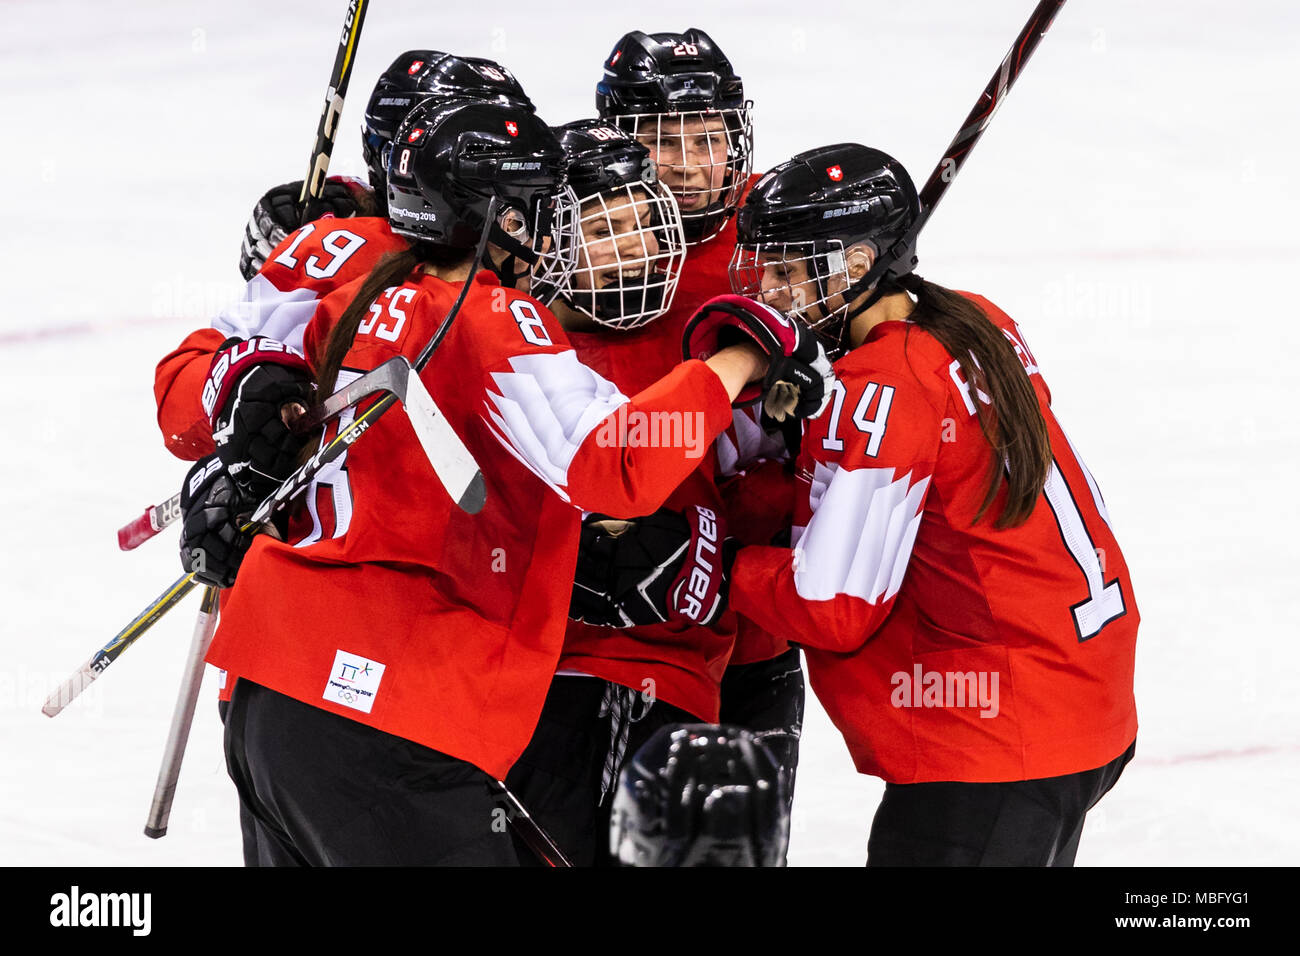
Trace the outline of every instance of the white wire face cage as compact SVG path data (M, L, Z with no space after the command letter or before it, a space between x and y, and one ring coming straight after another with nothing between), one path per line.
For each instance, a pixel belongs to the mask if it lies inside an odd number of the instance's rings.
M841 295L852 284L846 262L844 244L839 240L823 240L819 242L766 243L754 245L736 245L729 266L729 279L733 292L757 299L795 317L813 330L824 330L835 325L847 312L849 304Z
M720 232L739 203L752 172L752 102L742 108L673 113L629 114L615 117L616 122L650 150L660 178L677 200L689 244L704 242Z
M605 327L624 331L646 325L666 312L672 304L687 251L681 218L673 194L660 182L642 182L620 186L578 199L570 190L557 201L554 230L555 244L539 263L538 281L545 288L553 287L568 305ZM561 274L565 262L573 263L566 276Z
M577 245L571 234L575 224L566 212L569 207L576 204L577 200L571 188L566 186L557 194L550 212L550 227L534 246L539 257L533 267L529 294L545 305L549 305L568 283L576 264L576 253ZM539 232L543 211L539 209L534 229Z

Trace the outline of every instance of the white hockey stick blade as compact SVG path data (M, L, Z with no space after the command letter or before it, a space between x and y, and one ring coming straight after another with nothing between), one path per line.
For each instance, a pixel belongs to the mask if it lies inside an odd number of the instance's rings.
M478 514L486 501L486 490L482 474L473 456L449 424L415 371L411 369L408 375L402 403L418 439L440 482L460 508L470 514Z

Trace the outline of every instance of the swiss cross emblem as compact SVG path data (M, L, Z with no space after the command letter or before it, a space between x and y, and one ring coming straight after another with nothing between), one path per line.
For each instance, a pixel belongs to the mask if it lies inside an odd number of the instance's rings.
M424 61L420 60L414 60L408 68L408 74L413 75L419 72L419 70L424 66Z
M415 143L421 138L425 131L424 128L413 128L408 136L408 143Z
M838 182L843 178L842 168L838 165L827 168L827 174L831 180Z
M505 124L505 128L510 136L515 137L518 135L518 125L513 121L507 121Z
M609 64L611 66L615 65L621 58L622 53L621 49L616 51Z

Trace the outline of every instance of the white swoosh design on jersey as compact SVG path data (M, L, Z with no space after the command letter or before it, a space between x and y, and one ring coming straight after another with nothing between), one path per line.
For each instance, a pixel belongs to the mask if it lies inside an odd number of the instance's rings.
M921 518L922 503L930 480L928 476L913 485L911 471L896 479L894 468L845 469L817 462L809 498L813 516L795 543L794 581L799 595L808 600L829 600L839 595L851 595L875 605L893 597L901 587Z
M487 390L491 405L488 412L489 427L503 446L565 499L569 467L576 452L593 429L629 399L615 385L580 363L574 350L555 353L533 353L510 358L511 371L491 375L497 391Z
M258 335L264 335L284 343L302 353L304 332L315 311L319 301L318 293L310 289L297 288L286 292L278 289L262 275L257 275L246 284L240 301L224 308L212 321L212 327L229 337L235 336L245 339Z

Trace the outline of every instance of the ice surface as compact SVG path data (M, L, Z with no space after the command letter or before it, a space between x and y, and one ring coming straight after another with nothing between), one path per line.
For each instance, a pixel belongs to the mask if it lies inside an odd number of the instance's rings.
M1297 264L1295 161L1300 12L1289 1L1148 3L1074 1L1065 8L921 240L923 274L989 296L1020 321L1054 391L1056 411L1101 484L1130 565L1142 613L1137 683L1141 725L1137 759L1091 819L1078 857L1081 864L1294 864L1300 861L1296 816L1300 755L1296 481L1300 428L1289 403L1300 331L1285 287ZM238 864L235 794L224 773L213 673L209 672L167 839L149 842L141 834L198 599L167 617L57 720L39 715L42 697L178 574L172 534L122 555L114 529L177 487L184 469L163 450L153 418L152 365L237 291L236 249L250 205L270 185L302 176L343 3L7 3L0 51L5 229L0 234L0 388L9 423L0 458L4 527L0 567L0 864ZM370 11L333 170L361 172L357 125L373 78L401 49L423 45L497 58L515 70L549 122L590 115L600 61L622 31L705 27L731 55L756 104L757 169L818 144L857 139L893 152L923 180L1029 12L1030 0L778 3L658 3L645 19L613 4L500 3L451 16L446 5L383 0ZM860 864L881 783L854 773L839 737L813 702L802 742L791 864Z

